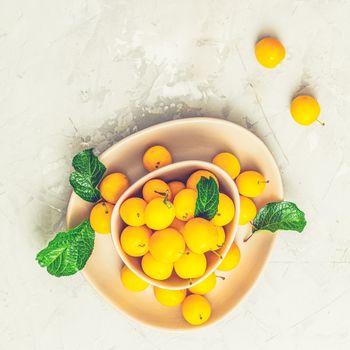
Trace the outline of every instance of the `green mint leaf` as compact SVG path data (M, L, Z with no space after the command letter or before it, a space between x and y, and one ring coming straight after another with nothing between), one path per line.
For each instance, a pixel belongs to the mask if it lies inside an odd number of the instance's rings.
M89 202L94 202L98 201L101 197L99 190L98 191L97 186L101 180L106 170L106 168L98 159L93 153L92 149L88 149L79 153L73 158L72 165L75 170L70 176L70 183L73 188L75 193L83 199Z
M50 241L47 247L42 250L37 254L36 259L41 267L46 267L48 272L52 275L58 277L72 275L84 267L92 252L94 246L95 232L91 227L88 219L84 219L80 225L66 232L58 232L54 239Z
M294 203L290 202L282 201L284 202L273 202L269 203L260 209L258 213L253 222L253 233L259 230L267 230L273 232L280 230L290 230L300 232L302 232L306 225L305 214Z
M213 219L216 214L218 209L219 197L219 192L218 187L214 179L211 177L208 179L202 176L200 180L197 184L197 189L198 195L195 208L195 217L201 217L209 220Z

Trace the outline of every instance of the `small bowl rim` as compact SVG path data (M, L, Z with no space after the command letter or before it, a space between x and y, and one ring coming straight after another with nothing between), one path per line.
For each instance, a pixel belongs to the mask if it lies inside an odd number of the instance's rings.
M218 265L221 263L220 259L198 279L193 282L188 281L188 285L184 286L164 286L164 280L158 282L157 280L151 278L145 274L142 274L124 259L124 252L122 249L119 237L121 233L116 232L117 220L122 220L119 214L119 210L122 203L136 192L140 191L145 183L150 180L156 178L160 178L179 167L193 166L198 168L198 170L202 168L213 172L214 174L219 173L221 177L223 177L232 190L236 198L239 199L239 193L235 181L230 177L228 173L216 165L207 161L193 160L186 160L173 163L162 167L146 174L137 180L123 193L115 204L112 212L111 221L111 233L112 241L118 255L124 264L141 279L152 285L163 289L178 290L187 289L196 285L202 281L217 269ZM235 202L235 198L230 197L234 201L235 209L235 213L232 225L232 234L225 250L221 254L224 259L237 234L239 224L238 224L240 212L240 201Z

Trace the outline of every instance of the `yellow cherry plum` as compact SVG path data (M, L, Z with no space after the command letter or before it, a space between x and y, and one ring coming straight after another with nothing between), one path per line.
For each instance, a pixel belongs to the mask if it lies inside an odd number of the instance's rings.
M314 97L306 95L302 95L294 98L291 103L290 110L292 116L295 121L303 126L307 126L315 122L318 118L320 114L320 105ZM323 125L325 123L319 122Z
M139 257L145 255L149 250L149 243L152 233L152 232L146 225L136 227L134 226L129 226L125 227L121 234L120 239L121 245L124 251L129 255L135 257Z
M270 37L266 37L260 40L259 40L255 47L255 54L258 62L263 66L267 68L275 68L284 59L286 52L284 47L278 39Z
M218 240L218 233L216 227L209 221L203 218L198 217L190 220L186 223L184 231L184 235L185 241L189 249L194 253L201 254L211 250L217 244Z
M195 253L188 249L187 248L185 252L174 264L174 268L176 273L180 278L185 279L199 278L205 273L207 265L207 261L204 254L199 254Z
M225 194L223 193L219 193L219 201L217 213L211 221L214 225L219 226L224 226L231 222L233 220L235 211L235 207L233 202L231 198Z
M162 262L168 263L172 263L178 260L183 254L185 250L185 242L182 234L173 228L167 228L162 230L154 232L150 239L149 246L150 252L155 259Z
M114 207L115 206L107 202L98 202L92 209L90 213L90 224L93 230L98 233L103 234L107 234L111 232L110 222L112 213Z
M195 213L196 202L197 200L198 194L196 190L190 189L187 188L182 190L178 192L174 199L175 214L178 219L183 221L187 221L193 218Z
M146 170L150 171L150 172L167 165L171 164L173 160L171 154L166 147L159 145L155 145L157 146L153 146L146 150L143 157L143 164Z
M211 306L207 299L201 295L193 294L187 296L182 304L182 314L184 318L189 324L194 325L200 325L206 322L210 318L211 314Z
M216 284L216 277L215 273L211 273L209 276L197 284L193 286L190 287L189 290L191 293L203 295L208 293L215 288Z
M232 179L234 179L239 175L241 167L240 168L240 163L237 157L231 153L227 152L223 152L218 154L213 158L212 163L218 166L228 173Z
M171 307L176 306L182 303L186 296L186 291L185 289L179 290L170 290L157 287L153 287L154 294L159 303L165 306Z
M100 191L103 199L110 203L115 204L120 197L124 192L130 185L128 177L122 173L112 173L103 178L99 186Z
M145 220L146 225L150 228L154 230L161 230L166 228L171 225L175 217L175 209L172 203L166 198L156 198L150 201L147 205L144 212Z
M159 280L164 280L168 279L171 275L173 270L173 263L167 263L161 262L157 260L149 253L148 253L142 257L141 264L143 270L146 275L154 279Z
M239 225L245 225L250 222L254 219L257 213L257 209L255 204L252 199L248 198L244 196L240 195L240 210Z
M188 188L195 190L197 190L197 185L201 178L202 177L204 177L208 179L211 177L215 180L216 183L219 187L219 183L216 176L212 173L210 171L204 170L198 170L191 174L187 181L186 186Z
M124 201L120 207L119 213L122 219L127 225L134 226L141 226L145 224L145 211L147 204L143 199L136 197L132 197Z
M168 197L168 201L172 199L172 193L167 183L160 179L152 179L148 181L147 181L143 187L142 192L143 198L146 202L150 202L151 200L159 197L162 198Z
M186 188L185 184L183 182L179 181L172 181L168 183L168 185L170 188L171 192L173 196L174 197L175 197L177 193Z
M218 267L217 270L227 272L225 271L229 271L233 269L239 264L241 255L240 250L237 244L233 243L222 262L221 263Z
M239 193L244 196L252 198L257 197L262 194L268 181L265 180L264 176L260 173L256 171L243 171L236 179L236 183Z
M123 286L129 290L135 292L140 292L146 289L149 285L149 283L148 283L139 277L134 273L126 266L125 266L121 269L120 273L120 276Z

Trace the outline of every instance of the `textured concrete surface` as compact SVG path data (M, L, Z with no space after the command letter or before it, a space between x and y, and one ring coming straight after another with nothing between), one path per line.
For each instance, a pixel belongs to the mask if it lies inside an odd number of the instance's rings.
M350 349L350 243L348 197L350 193L349 123L350 101L350 48L349 1L246 0L140 1L93 0L29 1L1 1L0 22L0 140L1 151L0 184L0 214L2 226L0 238L0 347L7 350L18 349L190 349ZM86 146L94 146L100 151L129 134L158 122L189 116L213 116L228 119L249 128L269 146L281 169L287 198L298 203L307 213L309 224L304 234L281 233L272 256L256 287L226 321L206 331L183 335L154 331L127 320L98 296L81 275L58 279L51 277L34 262L35 255L63 224L70 189L67 181L72 156ZM296 92L313 93L320 101L324 126L301 127L293 122L288 111L290 99ZM256 63L253 50L256 39L265 34L277 35L287 47L287 58L276 70L265 70Z

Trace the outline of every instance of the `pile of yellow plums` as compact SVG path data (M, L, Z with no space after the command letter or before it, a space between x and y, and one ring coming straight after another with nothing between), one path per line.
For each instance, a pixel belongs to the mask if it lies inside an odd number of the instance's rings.
M120 207L120 216L127 226L123 230L120 237L121 245L125 253L133 257L141 257L141 265L144 273L151 278L158 280L166 280L172 275L173 271L182 279L194 279L203 276L207 267L206 252L214 252L222 247L225 241L225 233L224 226L230 223L234 216L235 209L233 201L225 193L219 193L219 201L217 214L210 221L200 217L195 217L195 210L197 198L197 184L202 177L208 178L212 177L219 186L216 176L207 170L198 170L191 174L186 181L186 185L180 181L174 181L167 183L160 179L151 179L143 185L141 197L132 197L125 200Z
M234 219L235 207L232 199L225 194L219 192L218 212L210 221L200 217L194 217L197 198L197 184L202 177L213 178L219 187L219 182L214 174L206 170L197 170L184 181L175 180L167 183L161 179L152 179L145 183L139 197L128 198L121 204L119 214L126 225L120 236L120 243L126 254L140 259L140 264L144 273L155 280L166 280L174 273L182 279L197 279L204 275L207 267L207 259L205 254L212 253L220 258L220 254L216 251L222 247L225 241L225 227ZM202 281L188 289L174 290L153 287L155 298L163 305L168 307L180 305L184 319L192 325L200 325L207 321L211 314L211 305L205 296L215 287L218 276L213 273ZM252 221L256 215L257 210L252 198L259 196L268 182L261 173L252 170L241 172L240 163L236 156L227 151L216 155L211 161L227 172L236 183L240 196L240 211L239 224L244 225ZM101 182L99 188L103 199L93 207L90 216L90 224L97 233L109 233L111 213L114 205L129 185L128 177L120 172L107 175ZM146 170L151 171L172 163L172 156L166 147L158 145L148 148L143 157L143 164ZM150 284L133 273L126 265L120 271L122 284L130 291L137 292L145 290ZM239 264L241 254L238 245L234 242L216 270L226 272L232 270Z

